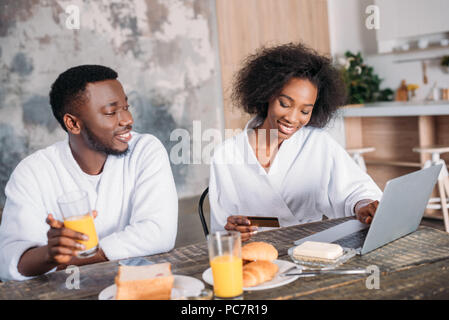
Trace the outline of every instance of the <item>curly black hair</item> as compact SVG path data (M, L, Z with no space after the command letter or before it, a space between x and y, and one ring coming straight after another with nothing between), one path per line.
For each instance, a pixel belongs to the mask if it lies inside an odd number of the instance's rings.
M66 113L79 114L79 107L86 102L86 97L85 93L86 85L90 83L107 80L115 80L118 76L117 72L107 67L99 65L82 65L73 67L60 74L51 87L51 90L49 94L52 110L55 117L65 131L68 132L63 121L63 117Z
M307 79L317 87L318 94L308 126L323 128L330 121L338 107L344 105L347 99L345 86L340 73L332 64L331 59L321 55L301 43L290 43L267 48L263 47L254 54L247 57L243 62L243 66L234 78L233 89L231 97L234 103L248 113L257 115L265 119L267 115L269 101L278 95L289 80L293 78Z

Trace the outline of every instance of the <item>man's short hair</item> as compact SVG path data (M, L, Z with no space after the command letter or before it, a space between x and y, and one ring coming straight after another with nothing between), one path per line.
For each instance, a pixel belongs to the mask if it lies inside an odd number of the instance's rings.
M68 131L63 121L63 116L67 113L79 115L80 107L88 100L85 94L86 84L106 80L115 80L118 76L117 72L107 67L99 65L81 65L79 66L73 67L60 74L56 80L52 85L49 93L52 110L55 117L65 131Z

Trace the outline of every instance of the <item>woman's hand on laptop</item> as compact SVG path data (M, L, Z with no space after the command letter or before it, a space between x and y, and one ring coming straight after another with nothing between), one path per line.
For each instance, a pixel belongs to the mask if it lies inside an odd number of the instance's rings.
M379 205L379 201L375 200L366 199L358 202L355 207L355 213L358 220L363 223L367 224L371 224L378 206Z

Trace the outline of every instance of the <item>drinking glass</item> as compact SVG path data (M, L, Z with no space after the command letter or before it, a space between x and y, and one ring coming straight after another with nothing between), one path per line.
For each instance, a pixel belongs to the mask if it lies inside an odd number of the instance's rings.
M209 258L212 271L214 292L215 297L223 299L237 299L242 297L243 293L242 259L241 256L241 239L240 232L234 231L222 231L209 234L207 238L209 253Z
M91 209L87 192L81 190L64 194L57 199L57 202L62 213L65 227L84 234L90 238L86 241L78 240L77 241L85 246L85 250L81 251L78 251L77 256L81 258L86 258L95 255L98 250L98 239Z

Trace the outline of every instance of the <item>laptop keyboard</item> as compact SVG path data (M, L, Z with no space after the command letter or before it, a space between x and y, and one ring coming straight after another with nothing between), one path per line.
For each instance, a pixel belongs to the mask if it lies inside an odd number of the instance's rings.
M358 249L358 248L362 248L367 234L370 228L366 228L366 229L355 232L333 242L333 243L338 244L343 247Z

